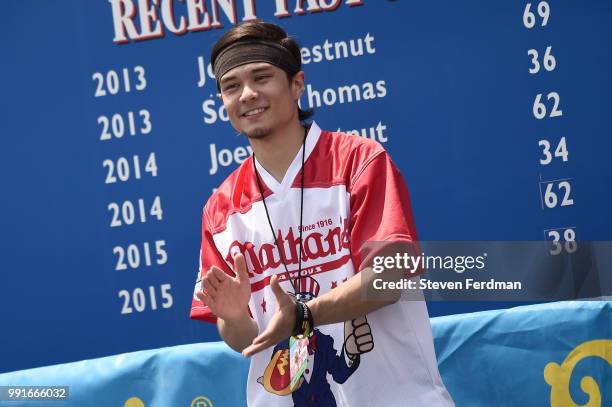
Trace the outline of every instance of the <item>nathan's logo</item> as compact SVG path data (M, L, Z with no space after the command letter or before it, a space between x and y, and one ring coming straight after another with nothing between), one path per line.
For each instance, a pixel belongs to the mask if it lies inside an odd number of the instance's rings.
M190 407L213 407L213 404L211 400L206 397L202 396L198 396L191 401Z
M239 23L238 16L240 12L243 21L257 20L255 0L125 0L107 0L111 3L115 36L112 41L119 44L126 43L131 39L135 41L153 39L163 37L166 30L175 35L182 35L188 32L193 32L224 28L220 21L222 12L233 26ZM298 15L327 11L331 12L336 10L343 3L351 7L364 5L363 0L274 0L275 8L274 17L281 18L290 17L292 12ZM240 3L240 10L235 4ZM266 4L271 0L265 0Z
M288 266L299 264L299 256L300 242L299 233L295 233L292 226L285 236L279 229L276 237L279 247L273 244L264 243L259 247L249 241L242 243L236 240L231 244L225 259L233 266L233 255L239 252L245 255L245 259L249 264L248 271L249 277L262 274L270 268L275 269L284 263ZM325 235L319 232L303 233L302 262L329 256L350 248L349 241L349 230L348 219L343 219L340 226L328 229Z
M551 407L602 407L602 395L598 385L594 378L590 376L583 377L580 381L580 387L589 397L586 404L578 404L573 401L570 392L570 382L573 370L582 359L589 357L597 357L606 361L611 368L612 366L612 339L598 339L582 343L571 351L561 365L551 362L546 365L544 371L544 377L547 383L551 386L550 397L550 403ZM605 381L603 376L599 377Z

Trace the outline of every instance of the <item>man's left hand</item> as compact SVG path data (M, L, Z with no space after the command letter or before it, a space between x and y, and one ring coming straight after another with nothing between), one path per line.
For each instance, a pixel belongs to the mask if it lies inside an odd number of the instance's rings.
M253 340L252 344L246 347L242 353L244 357L249 357L267 348L275 345L291 336L296 322L296 310L295 299L284 291L280 286L277 275L271 277L270 286L276 298L277 304L276 311L265 330Z

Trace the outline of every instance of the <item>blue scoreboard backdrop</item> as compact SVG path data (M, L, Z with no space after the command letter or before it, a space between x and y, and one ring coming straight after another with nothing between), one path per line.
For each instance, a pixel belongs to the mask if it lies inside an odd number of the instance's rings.
M257 18L279 24L300 41L307 86L300 105L315 109L315 121L324 129L341 130L377 140L389 151L409 185L418 232L421 240L610 240L612 168L608 156L612 150L611 113L612 1L571 1L450 1L422 2L403 0L48 0L30 1L4 0L0 32L0 155L1 195L0 372L138 350L217 339L215 326L189 321L188 315L198 267L201 209L215 187L250 154L247 141L232 129L217 93L208 57L213 43L233 24ZM459 312L459 305L440 303L431 315Z

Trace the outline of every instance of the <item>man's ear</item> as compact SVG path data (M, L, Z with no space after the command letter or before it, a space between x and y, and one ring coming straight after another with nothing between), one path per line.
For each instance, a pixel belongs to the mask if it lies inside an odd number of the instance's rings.
M299 71L299 72L295 74L291 80L291 87L293 99L296 101L299 100L302 95L304 91L304 82L305 76L304 71Z

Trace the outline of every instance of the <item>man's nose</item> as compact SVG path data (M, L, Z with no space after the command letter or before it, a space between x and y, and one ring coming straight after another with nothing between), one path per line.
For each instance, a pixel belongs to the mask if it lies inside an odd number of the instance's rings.
M247 84L246 83L243 87L240 99L241 102L245 102L254 99L258 97L258 93L257 92L251 85Z

